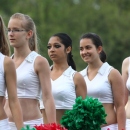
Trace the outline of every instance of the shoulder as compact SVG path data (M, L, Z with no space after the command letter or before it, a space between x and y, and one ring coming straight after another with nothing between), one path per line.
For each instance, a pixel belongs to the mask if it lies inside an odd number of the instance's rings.
M82 76L86 76L87 74L87 67L79 72Z
M120 73L117 69L113 68L110 73L112 75L120 74Z
M130 57L128 57L123 60L122 65L128 66L129 64Z
M110 73L109 75L109 79L112 81L115 80L119 80L117 79L121 80L121 74L117 69L113 68Z
M14 64L13 60L9 57L5 56L4 63L4 65L10 67L8 66L14 65Z
M77 82L84 80L83 76L78 72L76 72L74 76L74 81L78 81Z
M44 63L48 63L48 60L44 57L39 55L39 56L36 57L35 63L40 64Z
M115 68L106 62L107 63L103 63L107 65L103 67L106 67L107 66L110 73L109 74L110 76L117 75L121 75L119 71Z
M47 68L48 69L49 68L49 64L47 59L44 57L39 55L39 56L36 57L35 62L35 66L36 70L41 69L46 69Z
M128 57L124 59L122 63L122 74L128 74L130 61L130 57Z
M84 77L78 72L76 72L74 78L78 78L76 79L81 78Z
M112 80L110 79L115 79L116 77L121 76L120 72L115 68L106 62L105 64L104 62L104 66L103 66L105 70L105 71L109 72L108 75L109 79Z
M84 99L86 97L87 91L87 86L83 76L78 72L77 72L74 77L74 82L76 89L76 95L78 96L82 96Z
M4 62L4 66L5 72L9 70L11 70L15 69L15 66L13 60L9 57L5 56Z

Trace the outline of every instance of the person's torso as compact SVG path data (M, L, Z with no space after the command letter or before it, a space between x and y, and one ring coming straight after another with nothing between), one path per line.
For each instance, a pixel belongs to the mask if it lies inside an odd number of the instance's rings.
M52 90L52 91L55 103L56 109L72 109L73 106L75 102L76 97L75 86L73 79L74 75L77 72L70 67L64 71L62 75L55 80L53 81L51 78Z
M127 89L130 91L130 58L129 56L129 61L128 74L128 78L126 84Z
M37 56L38 56L40 55L35 52L33 50L25 59L21 64L16 70L17 78L17 92L18 98L25 98L36 99L40 99L41 90L40 83L38 76L35 72L34 67L34 62Z
M103 64L98 71L98 72L94 78L90 81L87 75L87 68L86 68L80 72L84 78L86 82L87 86L87 95L92 97L94 98L98 98L98 100L102 103L113 103L113 97L112 93L111 84L109 83L108 76L113 67L111 67L107 62Z
M127 103L125 107L126 113L126 118L129 119L130 119L130 92L129 93L129 95ZM126 86L128 90L130 91L130 62L130 58L129 56L129 60L128 73L128 78L126 82Z
M0 96L4 96L5 94L6 87L5 82L4 69L4 60L5 56L1 53L0 54Z

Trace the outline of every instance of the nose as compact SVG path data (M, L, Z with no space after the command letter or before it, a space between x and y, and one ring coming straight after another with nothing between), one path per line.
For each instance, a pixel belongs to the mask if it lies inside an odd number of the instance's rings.
M54 51L55 49L55 47L53 45L50 49L50 51Z
M87 52L85 49L81 49L83 50L79 52L83 54Z
M14 35L13 29L12 31L11 29L8 33L8 36L10 36Z

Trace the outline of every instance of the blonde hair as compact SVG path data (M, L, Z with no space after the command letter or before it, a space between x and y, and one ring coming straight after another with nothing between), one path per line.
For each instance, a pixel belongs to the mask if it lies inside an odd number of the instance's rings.
M9 56L10 54L10 48L8 39L5 31L6 31L6 28L3 20L1 16L0 17L0 52L5 55Z
M27 31L32 30L33 31L33 35L29 40L29 47L31 51L35 51L38 52L38 44L37 33L35 24L31 17L27 15L20 13L16 13L14 14L9 18L12 19L16 19L25 20L25 21L22 26L23 26L23 28Z

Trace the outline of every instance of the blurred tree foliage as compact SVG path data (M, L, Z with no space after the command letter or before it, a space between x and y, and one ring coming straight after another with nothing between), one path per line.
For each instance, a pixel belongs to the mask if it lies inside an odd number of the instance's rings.
M130 50L130 27L129 23L130 19L130 0L25 0L27 1L21 0L0 0L0 14L3 18L7 26L10 16L14 13L19 12L30 15L33 19L37 27L37 31L39 39L39 46L40 54L44 56L49 60L50 64L52 64L47 54L47 49L46 47L50 36L58 32L64 32L70 35L73 41L73 53L74 59L76 63L78 71L84 68L86 65L81 59L79 53L79 40L81 35L88 32L92 32L96 33L101 37L104 44L104 49L107 55L107 60L109 63L120 71L122 62L124 58L130 55L129 48Z

